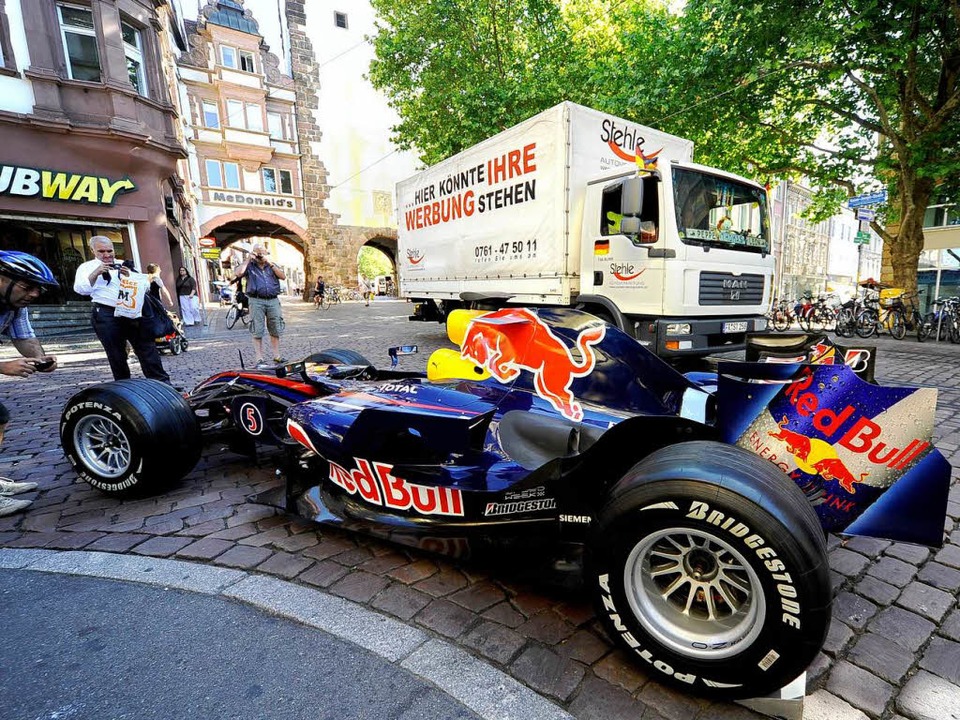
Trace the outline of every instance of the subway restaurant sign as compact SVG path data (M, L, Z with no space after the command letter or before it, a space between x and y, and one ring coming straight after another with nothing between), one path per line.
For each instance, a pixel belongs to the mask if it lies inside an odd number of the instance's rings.
M104 176L74 173L57 170L45 170L9 165L0 165L0 196L22 197L67 202L75 202L102 205L112 205L119 194L136 190L135 184L128 178L113 180Z

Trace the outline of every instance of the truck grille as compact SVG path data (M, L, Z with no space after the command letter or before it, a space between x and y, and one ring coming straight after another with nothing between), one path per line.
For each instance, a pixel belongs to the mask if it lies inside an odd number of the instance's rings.
M756 305L762 303L764 287L764 276L757 274L734 275L730 273L710 272L700 272L699 301L700 306L721 305Z

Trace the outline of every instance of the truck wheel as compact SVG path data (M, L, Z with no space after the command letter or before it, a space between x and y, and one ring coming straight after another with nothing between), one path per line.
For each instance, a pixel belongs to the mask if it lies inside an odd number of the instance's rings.
M708 697L730 699L763 695L782 687L803 672L823 645L830 622L831 587L824 535L814 510L793 481L772 464L745 450L714 442L696 441L660 449L640 462L613 488L598 517L589 547L586 581L590 584L604 628L659 680Z
M357 365L369 366L371 363L366 358L356 351L346 349L332 348L315 353L305 358L305 362L321 364L334 364Z
M86 388L69 399L61 417L60 436L64 453L82 479L103 492L118 495L143 495L167 490L192 469L200 457L201 435L196 417L186 399L169 385L153 380L136 379L112 382Z

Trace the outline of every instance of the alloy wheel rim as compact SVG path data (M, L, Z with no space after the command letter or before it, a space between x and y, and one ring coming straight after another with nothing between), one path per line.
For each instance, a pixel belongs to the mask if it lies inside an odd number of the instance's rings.
M126 434L120 426L110 418L102 415L89 415L79 420L74 430L74 444L84 465L101 477L113 479L123 476L130 468L132 456L131 446Z
M671 528L650 535L634 546L627 558L624 569L624 586L626 597L634 615L646 631L661 643L679 654L696 659L721 660L747 649L762 630L766 613L763 588L755 571L737 549L716 535L699 530Z

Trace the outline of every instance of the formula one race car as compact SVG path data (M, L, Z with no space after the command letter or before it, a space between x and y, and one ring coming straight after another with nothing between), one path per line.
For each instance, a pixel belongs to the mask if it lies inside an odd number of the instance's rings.
M223 371L200 383L187 398L154 381L128 380L86 388L69 401L61 420L62 445L81 478L106 492L161 491L189 472L199 458L202 436L231 432L237 450L276 445L286 459L285 510L307 518L437 550L504 559L548 552L559 566L577 565L609 635L662 680L703 695L729 699L762 695L787 684L802 673L824 643L830 619L831 591L824 530L936 545L942 542L950 469L931 443L935 390L869 385L843 364L729 362L717 374L681 375L625 334L588 314L569 310L508 308L485 314L458 311L448 319L448 333L460 347L431 354L426 374L376 369L356 352L334 349L272 371Z

